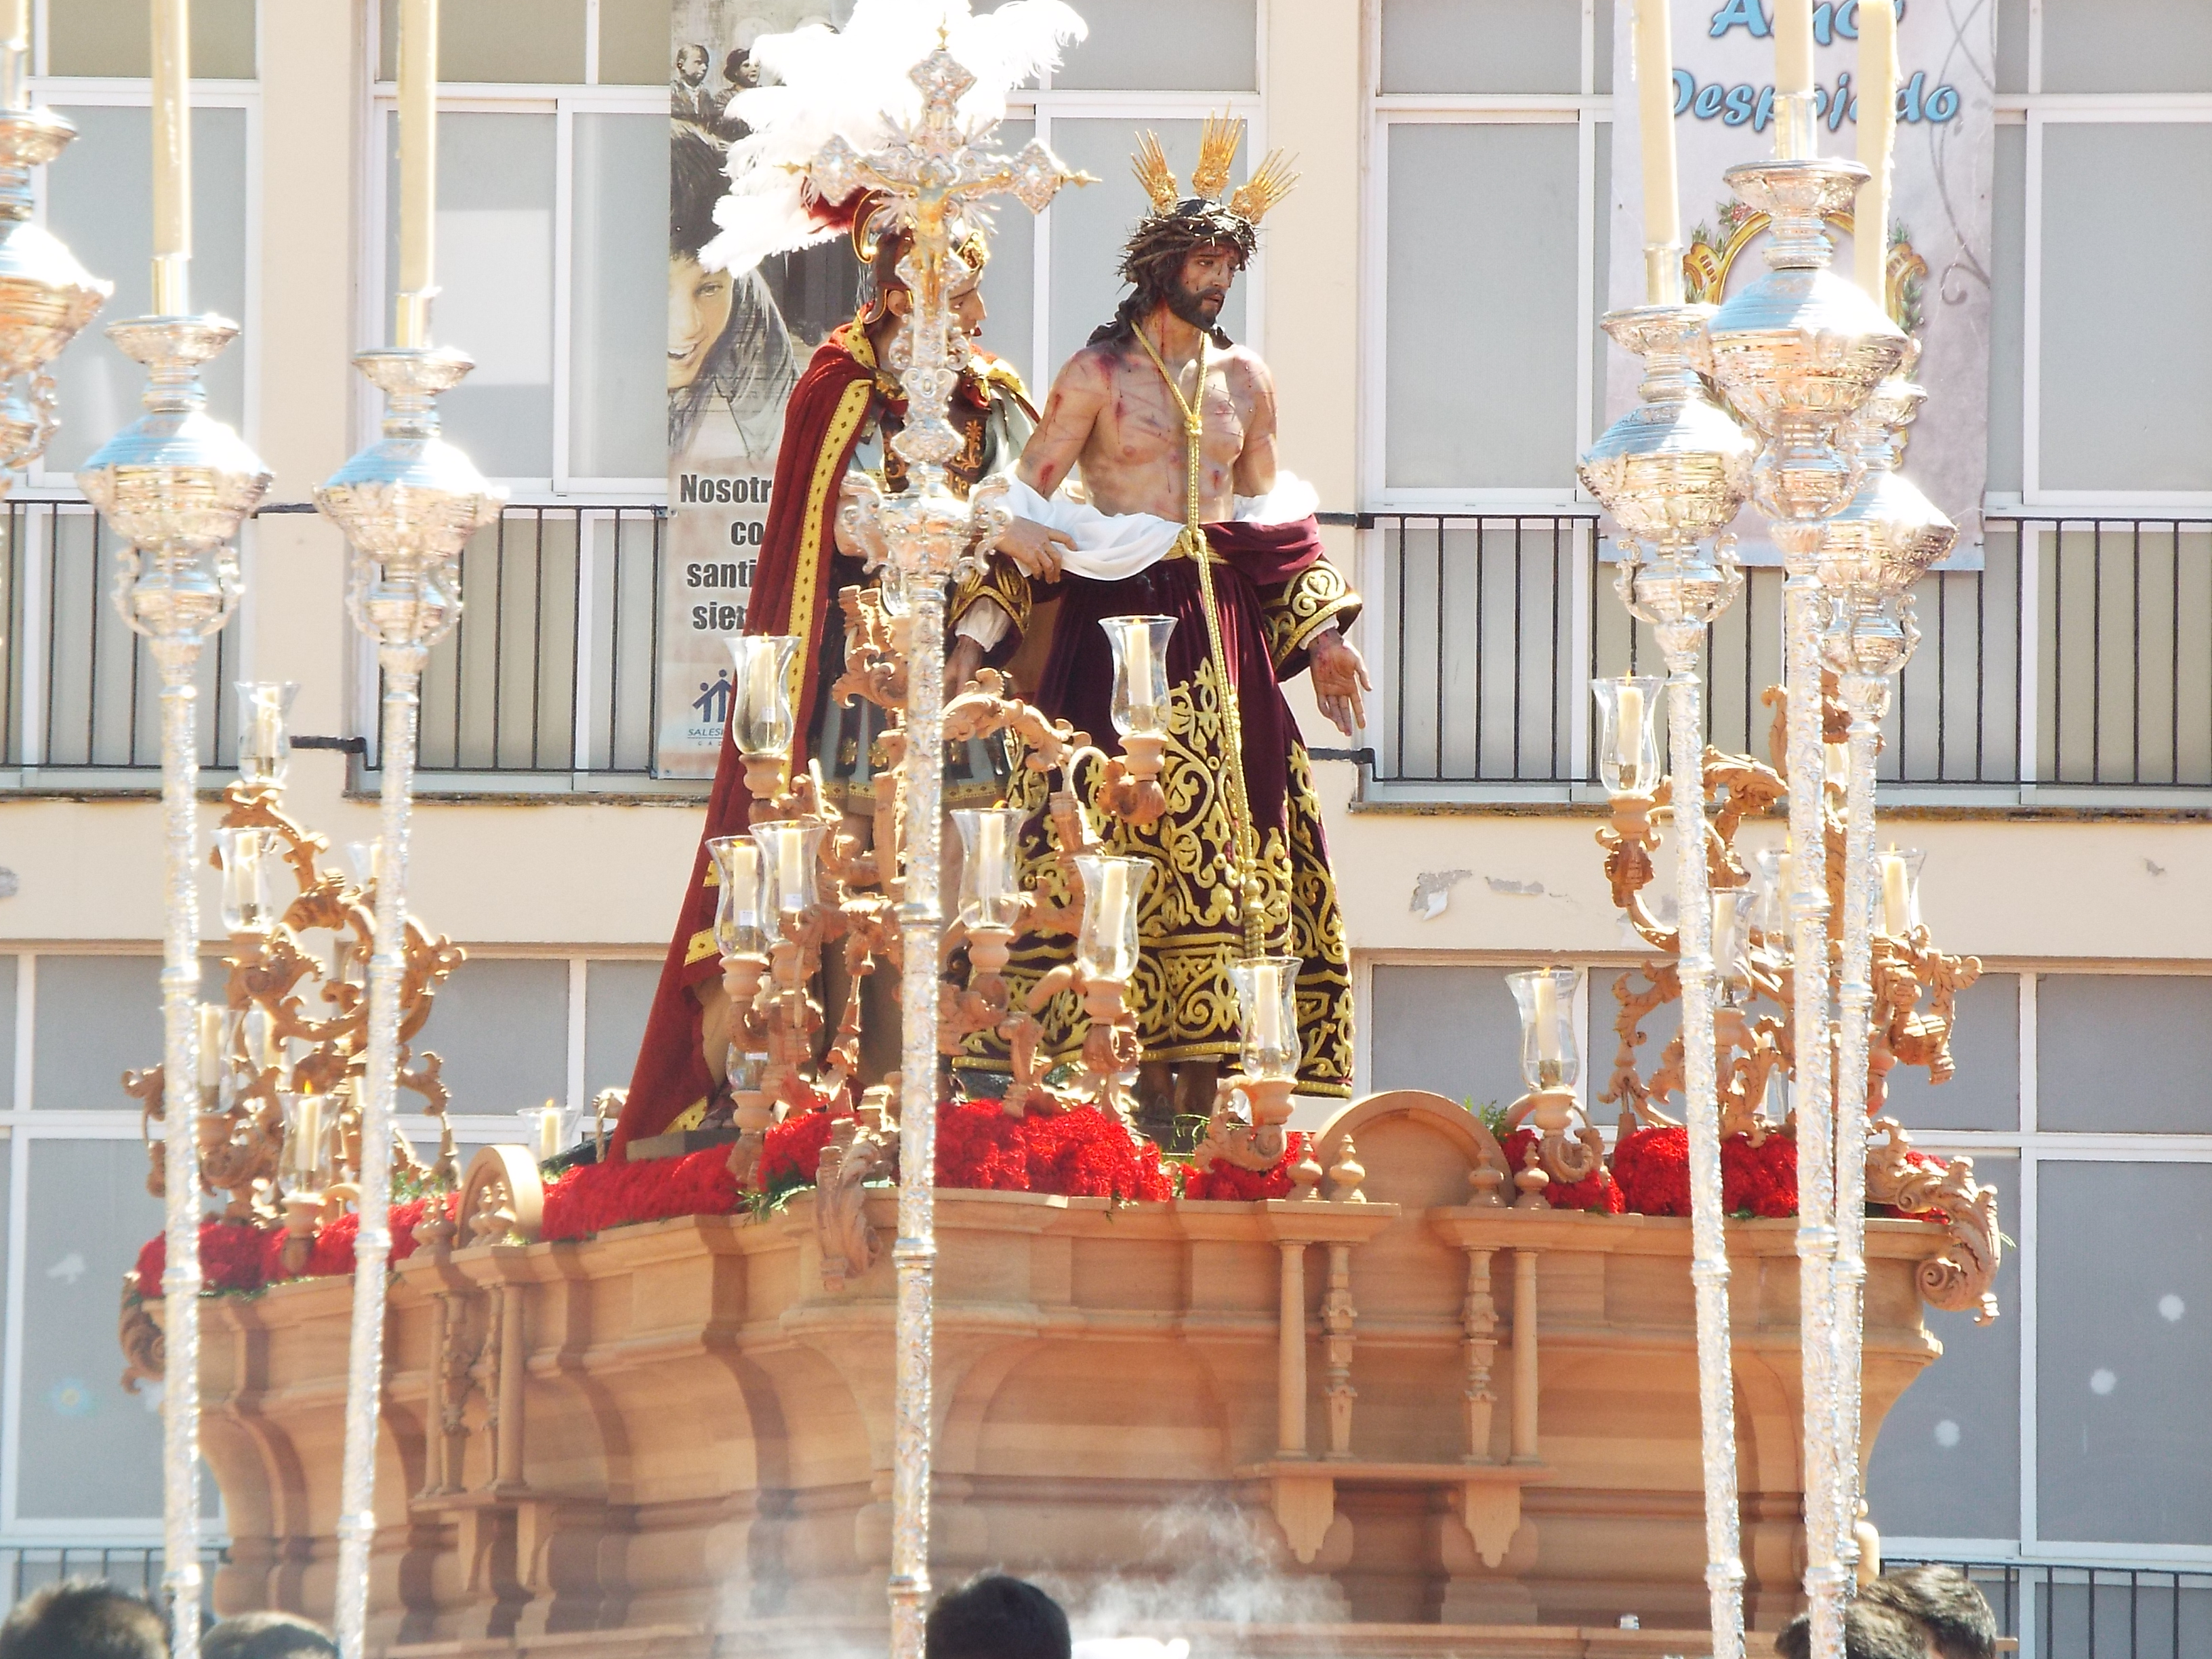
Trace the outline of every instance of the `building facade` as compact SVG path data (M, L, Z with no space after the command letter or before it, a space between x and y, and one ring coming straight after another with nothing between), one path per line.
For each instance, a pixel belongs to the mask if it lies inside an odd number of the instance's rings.
M1996 1326L1936 1316L1948 1354L1893 1412L1875 1456L1873 1510L1894 1553L2212 1573L2212 1428L2194 1407L2212 1345L2212 349L2197 302L2212 240L2212 14L2191 0L2000 0L1987 535L1980 558L1930 578L1887 752L1889 834L1927 850L1923 907L1942 944L1985 964L1961 1005L1957 1081L1895 1101L1922 1145L1969 1154L2002 1192L2011 1236ZM1548 960L1586 966L1585 1077L1609 1069L1612 981L1637 955L1606 897L1585 680L1656 656L1613 599L1595 506L1573 486L1574 455L1604 423L1614 19L1600 0L1091 0L1091 37L1009 122L1103 182L999 225L986 339L1039 383L1112 309L1118 241L1141 201L1124 159L1141 126L1186 144L1208 111L1239 113L1303 172L1224 321L1274 366L1286 465L1315 482L1370 606L1356 634L1377 679L1363 738L1320 766L1358 972L1360 1087L1423 1086L1478 1103L1516 1093L1507 969ZM514 500L466 558L467 620L433 659L412 882L418 913L470 951L431 1027L469 1145L509 1138L516 1110L624 1083L697 832L700 787L651 775L665 423L650 352L661 328L670 40L667 0L470 0L445 8L437 333L481 364L447 405L448 430ZM152 676L106 599L108 552L69 473L132 412L139 371L90 334L59 365L64 433L6 509L0 783L0 1554L152 1543L160 1509L155 1402L116 1388L115 1285L161 1218L120 1073L158 1056L159 838ZM250 595L206 666L211 781L233 753L232 678L298 680L295 731L359 743L295 757L291 805L337 843L374 836L375 672L344 614L342 540L302 503L369 431L375 408L348 357L382 336L395 260L390 0L200 0L194 15L198 298L245 324L209 386L277 475L271 505L245 535ZM147 308L149 45L138 0L38 0L37 88L82 135L41 185L45 220L118 289L108 320ZM1712 643L1715 741L1749 748L1778 659L1778 573L1761 571Z

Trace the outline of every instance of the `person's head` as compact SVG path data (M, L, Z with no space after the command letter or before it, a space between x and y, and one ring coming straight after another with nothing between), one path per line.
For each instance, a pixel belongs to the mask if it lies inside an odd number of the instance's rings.
M1049 1595L1025 1581L996 1574L982 1576L940 1598L927 1618L925 1659L1070 1659L1073 1646L1066 1614Z
M870 223L871 210L864 205L854 228L854 249L866 268L862 324L872 330L886 317L902 318L911 303L908 289L897 268L911 246L911 234L904 228L884 230ZM980 225L961 221L951 228L952 256L949 263L947 296L958 332L971 338L979 335L988 313L980 287L989 257L988 238Z
M706 78L709 60L706 48L702 45L688 43L678 47L675 61L678 76L685 85L696 87L702 83Z
M164 1659L167 1652L167 1628L161 1614L148 1600L102 1582L69 1580L41 1587L19 1602L0 1626L0 1659Z
M1225 345L1228 340L1219 329L1219 316L1236 279L1256 250L1256 235L1251 223L1216 202L1196 198L1180 202L1171 213L1153 215L1141 223L1125 248L1121 273L1134 291L1123 307L1133 318L1150 317L1162 309Z
M1993 1659L1997 1632L1994 1613L1982 1591L1956 1566L1924 1565L1887 1571L1859 1592L1862 1601L1887 1607L1917 1622L1928 1632L1933 1659Z
M679 126L672 142L668 329L666 383L670 392L684 390L697 379L728 325L734 301L734 283L729 272L708 270L701 262L701 252L718 232L713 212L727 184L715 147L696 134Z
M1892 1608L1856 1600L1847 1604L1844 1610L1844 1659L1929 1659L1928 1644L1919 1626ZM1800 1613L1777 1635L1773 1650L1782 1659L1810 1659L1811 1640L1808 1614Z
M733 88L748 88L758 84L758 74L752 64L748 51L740 48L731 51L726 56L722 71L724 82Z
M340 1649L323 1628L298 1615L276 1612L257 1612L232 1616L214 1626L202 1639L202 1659L336 1659Z

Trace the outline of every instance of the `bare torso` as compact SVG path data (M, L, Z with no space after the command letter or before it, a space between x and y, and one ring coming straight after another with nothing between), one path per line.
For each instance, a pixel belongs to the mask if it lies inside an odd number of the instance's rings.
M1063 368L1020 464L1020 476L1041 494L1050 495L1079 464L1092 503L1105 514L1146 513L1180 522L1186 517L1186 436L1182 407L1141 342L1128 340L1086 347ZM1232 517L1235 495L1265 494L1274 483L1275 402L1272 380L1261 359L1244 348L1205 345L1203 387L1200 387L1196 331L1170 324L1159 356L1187 402L1196 395L1202 418L1199 514L1204 522Z

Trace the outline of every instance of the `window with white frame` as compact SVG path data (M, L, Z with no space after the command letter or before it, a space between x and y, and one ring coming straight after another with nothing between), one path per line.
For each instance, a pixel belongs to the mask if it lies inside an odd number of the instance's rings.
M125 1393L113 1328L120 1277L164 1224L161 1201L149 1194L140 1115L118 1085L121 1073L159 1060L159 957L78 951L0 955L0 1550L21 1545L149 1543L160 1539L160 1387ZM422 1045L442 1056L463 1164L482 1146L525 1139L515 1114L552 1098L585 1108L601 1089L627 1085L659 972L659 957L546 957L477 951L441 993ZM209 957L206 995L219 994L220 964ZM207 1513L220 1520L210 1485Z
M669 32L665 6L638 1L499 0L442 13L436 335L476 356L478 368L442 402L447 431L489 474L558 495L659 495L665 465L662 399ZM1113 313L1121 240L1145 206L1127 161L1140 129L1156 130L1173 161L1187 175L1205 114L1226 110L1252 124L1240 167L1261 150L1259 0L1108 0L1084 8L1091 34L1057 73L1015 94L998 142L1015 148L1036 137L1103 182L1066 193L1036 221L1011 201L997 206L984 342L1038 386ZM374 337L386 328L396 260L392 5L385 3L375 102L379 119L377 265L361 325ZM1223 325L1249 339L1259 316L1254 270L1231 300Z

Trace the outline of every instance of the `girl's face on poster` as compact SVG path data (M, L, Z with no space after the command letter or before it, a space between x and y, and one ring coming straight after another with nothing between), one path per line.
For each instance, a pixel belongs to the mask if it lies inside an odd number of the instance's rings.
M675 255L670 258L667 356L667 389L674 392L689 386L699 374L708 355L730 320L733 301L733 281L727 271L707 271L692 255Z

